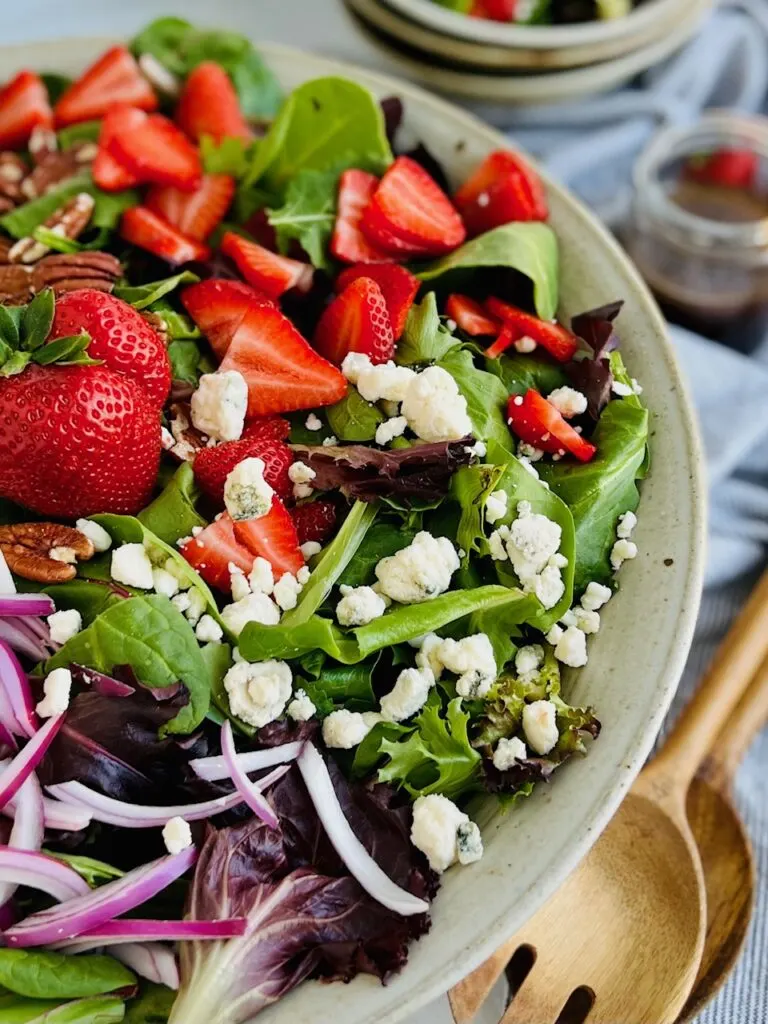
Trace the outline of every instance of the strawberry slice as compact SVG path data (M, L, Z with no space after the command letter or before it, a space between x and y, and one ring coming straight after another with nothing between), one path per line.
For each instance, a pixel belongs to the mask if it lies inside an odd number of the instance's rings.
M529 389L524 397L510 396L507 410L508 422L512 431L523 441L545 451L555 454L570 453L582 462L589 462L597 451L596 447L583 438L563 417L558 410L535 390Z
M223 360L233 335L240 325L246 313L252 306L254 300L262 300L267 299L250 286L238 281L212 278L186 288L181 295L182 303L198 327L207 338L218 358Z
M110 141L118 134L130 132L145 122L147 115L143 111L125 104L115 104L109 108L103 119L99 139L98 151L92 166L92 173L95 184L106 191L115 192L134 187L140 183L139 177L114 158L109 150Z
M220 369L238 371L245 377L249 391L248 417L252 417L333 404L343 398L347 390L347 383L340 371L311 348L289 319L267 297L252 300L230 342Z
M290 511L296 528L300 545L309 542L323 543L331 537L335 531L337 520L337 514L336 507L333 502L323 499L317 499L297 506Z
M124 46L115 46L108 50L66 90L55 105L54 112L57 128L74 123L102 118L113 103L124 103L149 112L158 108L158 100L148 81L142 74L137 63L129 51Z
M475 236L507 223L523 221L547 221L549 214L547 199L544 187L537 173L518 155L509 151L499 150L490 154L464 184L454 195L454 201L461 214L470 235Z
M205 61L192 70L185 82L175 113L176 124L194 141L199 141L203 135L210 135L217 143L226 137L237 137L250 142L252 134L242 113L237 93L228 75L220 65L212 61Z
M250 573L255 557L249 548L238 541L235 535L233 522L229 514L225 512L195 537L189 539L180 548L181 554L196 570L209 585L227 593L231 592L230 563L238 567L245 574Z
M336 292L341 292L354 281L362 277L367 277L378 285L384 297L391 322L395 342L399 339L403 332L409 311L420 287L421 282L405 268L393 263L360 264L347 268L340 273L335 283Z
M728 188L752 190L755 186L760 167L760 158L754 151L746 149L720 149L710 153L691 156L684 165L683 178L696 182Z
M369 356L372 363L385 363L393 357L395 344L390 316L383 293L376 282L366 276L354 279L345 289L324 311L317 325L314 337L315 349L338 366L349 352L358 352Z
M556 323L542 320L518 308L493 297L489 297L485 303L486 311L496 318L502 321L509 330L502 333L494 344L486 350L486 358L496 358L517 340L527 336L543 347L556 359L562 362L571 361L579 346L578 339L564 327Z
M270 439L284 441L288 439L291 431L291 422L282 417L275 416L258 417L246 424L241 436L241 440L252 438L262 440Z
M454 320L458 327L471 336L480 336L484 335L497 336L502 328L501 322L489 316L481 304L466 295L455 293L449 296L446 302L445 312L448 317Z
M118 132L108 140L108 151L121 163L131 171L143 182L175 186L186 191L193 191L200 185L202 170L199 153L195 147L180 130L168 119L158 114L147 117L144 123L129 131Z
M223 219L234 195L235 183L233 178L224 174L204 174L199 185L193 192L183 191L173 186L154 185L150 188L145 199L145 205L159 215L186 236L204 242Z
M461 218L448 197L426 171L413 159L401 155L386 171L361 219L361 231L372 245L394 255L409 256L438 256L452 251L465 240L466 232Z
M229 473L244 459L254 457L262 459L265 465L263 477L283 500L292 497L294 487L287 472L294 461L291 449L280 440L256 437L223 443L214 447L201 449L195 457L193 467L195 476L202 490L218 505L224 507L224 487Z
M38 76L32 72L23 70L0 89L0 147L11 149L25 146L32 131L38 125L49 127L53 124L53 117L49 103L46 87Z
M205 245L183 235L151 210L142 206L127 209L121 219L120 234L127 241L156 255L174 265L194 261L204 261L210 257L210 249Z
M474 16L506 23L514 21L517 10L519 0L475 0L474 6L471 14Z
M302 293L311 290L314 276L314 268L310 265L275 253L231 231L224 234L221 244L221 250L234 261L238 269L250 284L272 298L277 298L289 289L296 288Z
M236 539L248 548L254 557L261 556L271 563L275 579L279 579L284 573L296 574L304 566L305 561L300 549L298 537L292 518L279 498L275 496L269 513L259 518L234 522L234 531Z
M388 261L389 257L366 239L361 230L360 224L364 211L370 202L379 184L378 178L362 170L352 169L344 172L340 177L337 204L337 216L330 245L331 254L342 262L367 264Z

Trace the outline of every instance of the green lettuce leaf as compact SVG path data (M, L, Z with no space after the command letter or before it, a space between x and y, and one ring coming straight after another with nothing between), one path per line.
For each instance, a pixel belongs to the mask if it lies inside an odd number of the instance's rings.
M182 339L202 339L202 332L186 314L177 311L168 299L162 298L153 302L147 307L149 311L163 318L168 335L171 340Z
M508 394L525 394L530 388L546 396L555 389L569 384L569 380L562 368L562 364L536 356L512 353L511 355L504 354L499 359L485 359L485 369L500 378Z
M74 124L61 129L57 133L58 142L60 150L66 150L78 142L87 141L97 142L101 131L101 120L91 120Z
M328 253L328 246L335 222L337 189L339 173L336 169L323 171L303 169L287 185L283 206L268 211L269 224L274 228L280 252L287 254L293 242L297 241L307 254L315 267L329 271L333 265Z
M67 583L45 587L45 593L52 597L58 610L75 609L80 612L84 624L89 625L106 609L125 599L125 592L115 590L107 580L101 581L82 579L75 579Z
M508 395L501 381L495 376L475 366L472 354L468 349L453 349L437 364L452 374L461 393L467 401L468 412L473 425L473 432L477 438L487 442L494 441L501 447L509 448L512 440L505 419L505 411Z
M436 297L434 292L428 292L421 301L414 304L410 309L403 334L398 344L396 354L396 362L401 365L410 365L433 362L440 360L461 343L447 328L438 313Z
M38 999L80 999L88 996L101 995L133 987L137 984L136 976L121 963L109 956L95 955L84 955L74 956L34 949L19 949L5 948L0 950L0 986L18 995Z
M217 142L212 136L203 135L200 140L200 153L204 171L208 174L227 174L239 179L246 174L253 156L253 145L240 138L232 137L226 137Z
M63 862L75 871L93 888L122 877L125 872L104 862L85 856L43 850L47 855Z
M158 497L139 514L138 518L145 528L166 544L172 546L182 537L189 536L195 527L203 528L208 524L197 512L195 507L200 495L191 465L185 461L176 471L173 477ZM179 560L183 560L175 549L171 549Z
M119 298L132 305L138 310L146 309L163 297L183 286L189 285L199 282L200 277L188 270L162 279L139 286L133 286L126 284L120 284L116 286L113 293Z
M115 230L122 214L127 208L138 205L141 199L135 190L127 190L117 193L106 193L95 186L88 172L70 179L42 196L22 205L0 217L0 226L13 237L19 239L33 235L36 228L69 199L82 191L94 196L95 204L90 223L91 227Z
M103 996L91 997L72 1002L60 1003L48 1000L31 1000L12 994L0 996L0 1020L5 1024L116 1024L124 1020L125 1008L122 1000L112 996Z
M176 992L162 985L144 982L138 997L127 1004L124 1024L167 1024L171 1009L176 998Z
M536 309L541 319L552 319L557 311L559 282L559 261L557 237L548 225L536 222L515 222L492 230L471 240L458 249L430 265L418 275L422 281L435 283L442 290L449 291L462 290L458 283L467 272L485 267L508 267L516 270L530 279L533 284Z
M368 531L359 546L354 558L346 567L338 579L338 583L355 587L375 583L375 567L382 558L391 556L410 544L418 531L404 526L401 522L395 523L390 521L382 522L376 521Z
M363 399L355 387L350 387L346 396L336 404L326 408L325 412L331 431L339 440L347 442L364 442L373 440L378 426L384 422L384 417L379 408ZM311 443L316 443L317 434L312 437Z

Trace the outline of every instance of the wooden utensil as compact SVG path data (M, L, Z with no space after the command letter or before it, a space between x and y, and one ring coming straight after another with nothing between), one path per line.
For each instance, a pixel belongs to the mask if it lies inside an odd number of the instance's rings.
M689 790L687 802L688 818L700 852L707 894L707 931L704 951L694 988L679 1018L679 1024L696 1016L724 983L734 966L745 940L754 904L756 877L752 848L732 799L733 782L741 761L768 718L768 661L765 661L703 763Z
M693 987L702 958L707 923L706 892L701 861L686 814L686 798L693 776L768 653L768 576L766 572L720 648L700 686L657 758L641 773L611 824L579 867L538 914L489 960L448 994L457 1024L469 1022L515 952L527 949L534 963L512 1000L501 1024L555 1024L564 1012L569 1024L673 1024Z

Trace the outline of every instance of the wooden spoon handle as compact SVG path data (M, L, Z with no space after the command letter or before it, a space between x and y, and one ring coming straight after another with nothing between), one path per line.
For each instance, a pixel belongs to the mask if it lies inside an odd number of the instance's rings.
M520 944L519 939L516 937L502 946L486 961L449 991L448 997L455 1024L471 1024L493 989Z
M734 708L768 654L768 572L765 572L717 652L702 682L668 738L662 750L642 775L643 780L662 787L670 796L684 800L691 781L708 752L714 745L718 734L728 721Z
M768 720L768 657L762 664L749 687L713 745L701 767L701 772L713 786L724 792L729 791L739 765L757 734Z

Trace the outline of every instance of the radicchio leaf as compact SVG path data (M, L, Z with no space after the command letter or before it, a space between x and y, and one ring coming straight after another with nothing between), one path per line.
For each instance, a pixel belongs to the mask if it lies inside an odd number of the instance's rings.
M598 360L608 355L611 350L618 346L618 338L614 329L614 322L618 316L624 304L621 299L613 303L585 312L572 318L571 325L573 333L587 343L592 350L594 359Z
M384 97L380 102L380 106L384 117L385 127L385 132L390 145L394 150L396 141L396 137L402 121L404 113L404 109L403 104L400 98L396 96Z
M602 358L597 360L586 358L579 361L573 361L567 364L565 369L573 386L587 397L587 413L593 420L597 421L602 411L611 399L611 390L613 382L613 375L607 358Z
M314 471L313 487L320 490L338 489L349 498L372 502L385 498L395 498L407 505L416 501L435 501L445 496L452 475L458 468L471 463L474 438L469 437L456 441L428 443L397 450L383 450L360 445L321 447L291 446L298 457Z
M572 331L591 348L591 356L571 361L565 368L573 385L587 397L588 405L587 411L589 416L596 421L610 400L613 378L608 359L609 352L617 347L619 339L614 329L614 322L623 307L624 302L620 300L575 316L571 322Z

